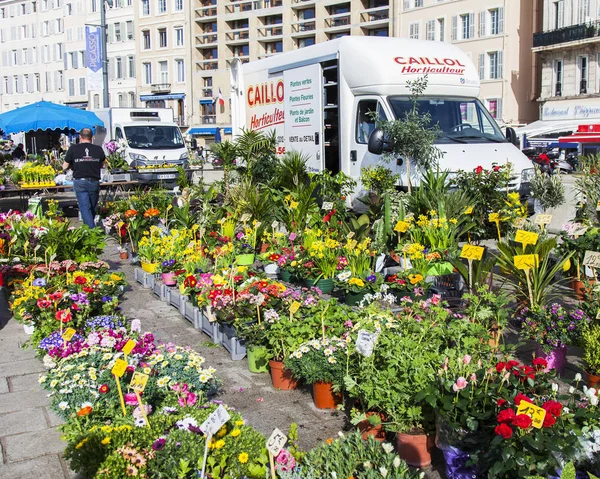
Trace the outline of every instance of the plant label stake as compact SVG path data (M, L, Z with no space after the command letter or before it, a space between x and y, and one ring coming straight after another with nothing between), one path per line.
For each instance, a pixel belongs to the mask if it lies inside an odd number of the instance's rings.
M516 232L515 241L521 243L522 243L523 249L524 252L527 244L536 245L539 238L539 234L534 232L530 232L525 230L519 230Z
M533 293L532 288L531 281L529 275L531 269L535 267L539 264L539 256L536 254L531 254L527 255L518 255L514 256L514 263L516 268L524 271L526 278L528 287L530 303L530 307L534 307Z
M333 209L333 202L323 202L322 205L322 210L329 211Z
M468 262L469 272L468 270L469 278L469 292L472 293L472 264L474 260L479 261L482 259L484 253L484 249L485 248L469 244L465 244L461 253L461 258L465 258Z
M124 417L127 415L122 391L120 381L120 377L122 377L128 365L127 361L121 359L117 359L110 372L115 376L121 406Z
M293 315L300 309L301 305L302 304L297 301L293 301L291 305L290 306L290 321L293 320Z
M522 400L519 405L517 410L517 414L524 414L528 416L532 419L532 423L533 427L540 429L543 427L543 423L547 413L545 409L532 404L527 401Z
M593 270L596 268L600 268L600 252L590 251L586 251L583 262L583 265L589 267ZM594 275L595 277L595 272Z
M222 426L230 420L230 416L226 409L220 404L217 409L211 413L208 417L200 426L200 430L204 433L206 437L205 450L201 474L200 478L205 478L205 471L208 452L208 445L213 437L219 430Z
M76 332L77 331L73 328L70 327L66 329L62 335L63 341L63 349L66 349L66 343L70 341Z
M267 449L269 454L269 458L271 473L271 478L276 479L276 474L274 462L274 458L278 456L287 441L287 437L277 428L275 428L268 440L266 444Z
M206 437L205 442L205 447L203 459L203 464L200 476L201 479L206 479L205 476L205 471L208 452L208 446L212 439L212 434L208 434Z
M545 230L546 226L546 225L550 224L552 219L552 215L548 214L538 214L535 220L535 224L541 227L543 232Z
M125 357L130 354L136 345L137 344L134 340L130 339L129 339L124 346L123 345L122 351Z
M137 372L134 372L130 384L130 388L134 390L138 403L140 410L145 422L147 427L151 427L150 426L144 406L141 399L140 393L143 392L146 386L149 376L145 374Z

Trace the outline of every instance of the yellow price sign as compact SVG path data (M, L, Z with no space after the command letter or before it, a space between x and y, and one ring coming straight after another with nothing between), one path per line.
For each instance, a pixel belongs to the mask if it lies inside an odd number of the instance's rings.
M124 346L123 345L122 351L124 355L129 355L135 347L137 343L134 340L130 339L129 339Z
M597 211L600 211L600 201L598 201L597 206Z
M117 377L122 377L124 374L128 365L127 361L121 359L117 359L114 365L111 370L111 373Z
M517 414L523 414L528 416L532 419L532 423L533 427L540 429L543 427L543 423L546 416L546 410L542 408L532 404L527 401L521 400L517 410Z
M514 263L517 269L524 270L529 270L535 268L539 263L539 256L536 254L529 254L527 255L518 255L514 256Z
M409 228L409 223L401 220L400 222L399 220L395 226L394 231L401 233L405 233Z
M301 305L301 303L297 301L293 301L290 307L290 314L294 314L300 309Z
M143 392L149 379L149 375L138 372L134 372L130 384L130 388L138 392Z
M548 214L538 214L535 219L535 224L541 226L547 225L551 223L552 219L552 215Z
M66 329L65 330L62 335L62 339L67 342L71 340L72 339L76 332L77 331L73 328L70 328L70 327Z
M483 247L467 244L465 244L462 250L460 257L469 260L475 260L480 261L482 258L484 253L484 249Z
M515 241L523 244L524 245L528 244L535 245L538 240L540 234L523 230L518 230L515 237Z

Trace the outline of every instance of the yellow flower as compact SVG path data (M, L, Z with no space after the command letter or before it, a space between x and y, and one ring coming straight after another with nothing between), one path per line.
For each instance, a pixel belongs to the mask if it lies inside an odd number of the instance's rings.
M364 283L362 279L358 278L353 278L349 280L349 284L352 285L356 285L359 287L364 287Z
M232 430L230 434L233 437L238 437L241 433L240 429L239 429L235 428L237 429Z
M409 275L409 280L412 285L414 285L422 281L423 281L423 276L420 274L415 274L413 275Z
M238 461L242 464L248 463L247 462L249 457L247 453L243 452L238 455Z
M75 449L80 449L87 441L88 443L88 438L84 438L83 440L78 443L75 447L77 448Z
M221 449L225 445L225 441L221 439L219 439L219 440L215 442L214 447L216 449Z
M245 422L242 420L238 420L240 421L236 421L235 424L235 425L239 427L239 426L243 426Z
M110 437L105 437L101 442L101 444L105 445L109 444L111 440Z
M296 209L299 205L299 203L295 201L292 201L290 204L290 208L292 209Z
M473 208L474 207L470 206L465 209L464 214L469 215L471 215L473 212Z
M227 431L226 426L222 426L218 432L217 432L216 436L219 438L223 437L226 433Z

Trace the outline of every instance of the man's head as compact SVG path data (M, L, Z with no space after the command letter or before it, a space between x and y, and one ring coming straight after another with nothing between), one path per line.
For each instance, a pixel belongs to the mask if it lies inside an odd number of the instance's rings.
M9 140L9 144L11 147L14 146L14 141L13 140Z
M18 146L18 148L23 149L24 145L21 143L19 143Z
M83 128L79 133L80 142L85 143L90 143L92 142L93 134L92 130L89 128Z

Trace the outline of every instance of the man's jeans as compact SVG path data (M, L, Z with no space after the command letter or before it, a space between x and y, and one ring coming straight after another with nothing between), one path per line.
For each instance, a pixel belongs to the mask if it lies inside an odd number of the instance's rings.
M84 223L91 228L95 227L94 219L96 215L96 209L99 198L99 180L92 181L87 179L73 179L74 190L76 195L81 216Z

